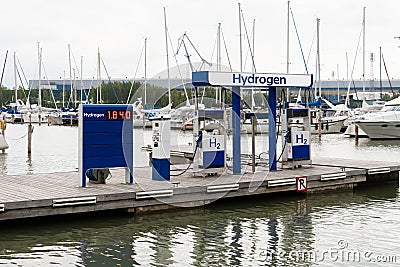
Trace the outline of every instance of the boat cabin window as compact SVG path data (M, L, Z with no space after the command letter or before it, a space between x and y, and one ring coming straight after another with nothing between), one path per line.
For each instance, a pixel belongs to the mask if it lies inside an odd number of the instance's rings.
M383 107L381 111L385 112L392 111L396 110L398 107L399 106L387 106Z

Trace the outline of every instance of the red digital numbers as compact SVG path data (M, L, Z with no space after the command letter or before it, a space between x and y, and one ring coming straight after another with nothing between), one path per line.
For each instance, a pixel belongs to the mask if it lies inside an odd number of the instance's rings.
M107 110L106 113L106 118L109 120L127 120L131 119L131 111L129 110Z

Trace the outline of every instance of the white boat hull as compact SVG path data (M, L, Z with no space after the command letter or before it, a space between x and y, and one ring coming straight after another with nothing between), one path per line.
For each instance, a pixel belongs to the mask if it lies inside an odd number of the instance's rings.
M370 139L400 139L400 121L386 121L388 122L382 121L358 121L357 123L363 131L367 134Z

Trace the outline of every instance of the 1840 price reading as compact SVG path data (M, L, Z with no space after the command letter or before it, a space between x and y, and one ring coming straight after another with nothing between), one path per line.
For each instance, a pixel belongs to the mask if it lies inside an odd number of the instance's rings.
M106 110L106 118L109 120L130 120L132 117L132 115L130 110Z

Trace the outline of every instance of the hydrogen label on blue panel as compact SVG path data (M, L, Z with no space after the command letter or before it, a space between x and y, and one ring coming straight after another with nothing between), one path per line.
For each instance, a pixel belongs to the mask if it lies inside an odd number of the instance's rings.
M292 134L292 142L293 146L310 145L310 132L308 131L293 131Z
M203 147L203 151L213 151L224 150L224 136L222 135L212 135L208 136L205 136L203 142L202 140Z

